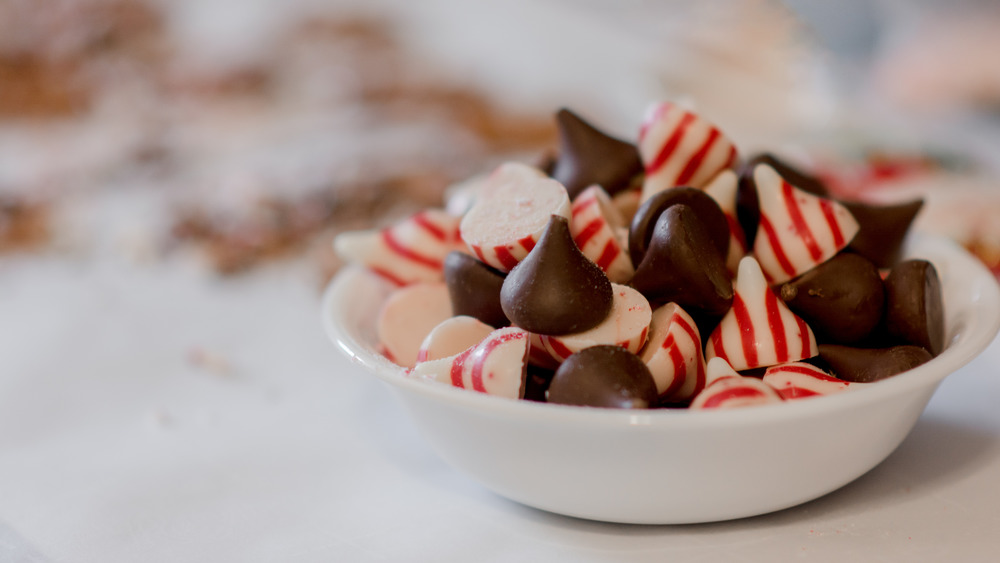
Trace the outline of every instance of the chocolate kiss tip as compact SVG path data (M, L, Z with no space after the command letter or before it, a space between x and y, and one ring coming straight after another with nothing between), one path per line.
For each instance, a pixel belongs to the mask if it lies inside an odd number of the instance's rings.
M722 259L727 256L730 237L730 232L725 214L716 201L702 190L688 187L675 187L658 192L641 205L634 216L630 225L628 238L630 258L637 267L641 263L652 238L654 229L660 216L671 206L683 204L689 206L699 218L709 234Z
M866 383L888 378L923 364L932 359L931 353L918 346L904 345L881 349L873 349L855 348L846 346L825 344L819 346L819 352L822 359L827 363L838 378L851 382Z
M661 302L674 301L684 309L714 315L722 315L728 310L733 298L733 289L723 257L719 253L702 222L691 207L680 203L667 208L660 216L654 228L649 247L630 284L652 301Z
M533 333L549 335L558 335L582 332L600 324L612 309L613 293L610 281L601 269L583 255L573 240L567 219L553 214L541 237L531 251L507 276L502 285L500 298L503 311L514 324Z
M633 177L642 171L642 165L637 148L630 143L609 136L596 128L568 109L563 108L557 112L556 117L560 142L560 154L552 169L552 177L564 185L571 199L591 185L599 183L611 196L629 186Z
M879 268L891 268L899 259L903 242L912 224L924 203L923 198L898 204L880 205L861 202L841 201L859 224L859 230L850 244L849 248L869 259Z
M884 314L885 291L877 269L869 260L857 254L844 251L800 276L782 285L780 292L782 298L793 312L805 320L814 331L818 339L829 342L848 344L860 341L875 329Z

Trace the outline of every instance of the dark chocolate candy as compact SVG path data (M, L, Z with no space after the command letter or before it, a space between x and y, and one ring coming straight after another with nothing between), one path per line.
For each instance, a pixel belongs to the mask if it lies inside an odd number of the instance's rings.
M554 375L554 370L548 369L528 363L526 370L526 377L524 387L523 399L538 402L546 402L546 393Z
M547 402L571 405L614 408L649 408L655 404L658 398L656 386L648 367L638 356L618 346L610 345L600 345L585 349L570 356L559 366L548 388Z
M830 344L820 344L819 349L820 356L838 378L851 382L868 383L887 378L918 366L932 359L931 353L919 346L903 345L879 349L859 348Z
M683 204L689 206L702 222L722 258L727 256L730 234L727 220L724 213L714 199L701 190L688 187L676 187L666 189L655 194L641 205L634 216L629 229L629 253L634 265L638 266L642 261L653 235L654 228L661 214L672 205Z
M878 205L859 202L840 201L849 210L859 224L859 231L849 244L849 248L869 259L879 268L891 268L900 258L902 244L911 225L923 204L923 199L909 202L890 205Z
M647 297L653 303L675 302L692 315L703 313L712 316L722 316L729 308L733 299L733 286L727 270L724 255L720 254L703 222L691 207L683 204L669 206L660 216L653 230L652 237L644 258L637 268L630 285Z
M496 328L507 327L510 323L500 304L500 292L506 275L463 252L451 251L444 260L444 275L451 301L453 314L471 316Z
M798 169L779 159L771 153L760 153L747 160L740 169L739 176L739 185L737 193L737 218L743 230L748 247L752 249L759 221L759 203L753 177L753 170L759 164L768 164L785 180L794 186L807 192L823 197L829 197L829 191L821 180Z
M782 286L780 294L790 309L808 323L819 341L841 344L853 344L867 337L881 320L884 310L885 292L881 278L875 265L860 255L848 252L843 252Z
M552 177L564 185L571 199L591 185L599 183L611 196L628 187L635 176L642 172L642 164L637 148L632 144L609 136L595 128L577 115L567 109L561 109L556 114L559 136L559 155L552 172Z
M564 217L553 215L538 242L525 258L509 272L501 287L500 300L503 312L516 325L535 334L558 335L582 332L595 326L606 318L612 308L613 294L610 282L602 270L583 255L573 240L568 222Z
M889 338L902 343L911 344L925 348L934 356L938 355L944 347L944 307L939 277L933 264L925 260L908 260L895 265L885 280L886 298L885 329Z

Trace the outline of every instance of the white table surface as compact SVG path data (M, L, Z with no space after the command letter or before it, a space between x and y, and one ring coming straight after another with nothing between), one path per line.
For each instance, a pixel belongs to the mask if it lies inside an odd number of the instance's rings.
M182 260L141 263L112 253L81 257L58 255L0 258L0 562L267 561L790 561L1000 561L1000 380L1000 343L944 382L910 436L890 458L854 483L811 503L769 515L724 523L670 527L615 525L573 519L526 508L492 494L440 461L409 423L389 387L357 371L322 335L318 312L319 290L309 268L287 262L235 279L219 279ZM192 361L200 349L208 361Z

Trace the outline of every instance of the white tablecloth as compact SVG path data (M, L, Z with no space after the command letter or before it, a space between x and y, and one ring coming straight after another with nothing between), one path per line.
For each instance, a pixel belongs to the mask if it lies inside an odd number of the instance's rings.
M786 561L995 561L1000 551L1000 409L999 344L944 382L909 438L887 461L847 487L806 505L765 516L716 524L666 527L614 525L572 519L523 507L490 493L441 462L411 426L389 387L359 372L323 337L318 318L319 289L307 269L286 263L226 281L183 263L134 263L111 257L81 260L58 256L0 259L0 562L6 562L309 561Z

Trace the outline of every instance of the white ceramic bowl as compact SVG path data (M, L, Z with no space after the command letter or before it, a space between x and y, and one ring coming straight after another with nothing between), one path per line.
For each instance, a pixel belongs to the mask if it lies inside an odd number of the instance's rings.
M979 354L992 341L1000 325L1000 290L991 274L959 246L944 239L921 237L911 244L907 255L932 260L941 276L945 304L948 347L941 355L920 367L857 391L766 406L723 411L631 411L552 405L504 399L405 377L402 370L375 352L374 318L390 288L379 278L359 268L347 268L330 284L323 301L323 321L330 338L362 369L393 385L417 426L443 459L499 494L526 505L571 516L613 522L662 524L709 522L763 514L809 501L849 483L885 459L908 434L941 381Z

